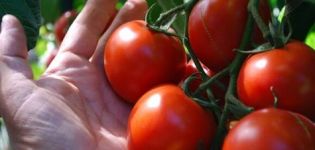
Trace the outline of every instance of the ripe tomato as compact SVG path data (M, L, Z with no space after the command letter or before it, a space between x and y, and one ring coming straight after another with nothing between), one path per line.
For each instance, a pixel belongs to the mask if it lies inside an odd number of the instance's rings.
M75 18L76 18L77 14L77 12L73 10L72 11L68 11L64 12L64 14L58 18L56 22L55 23L54 32L57 44L58 44L59 46L62 41L69 27L72 23Z
M192 82L189 87L191 92L195 91L202 82L201 75L200 76L199 72L194 63L192 60L189 60L187 64L186 65L186 69L183 79L183 81L193 74L198 73L196 76L198 78ZM206 74L210 77L215 73L213 72L207 67L201 63L203 69Z
M243 34L246 24L248 12L247 9L248 0L231 0L227 1L221 0L200 0L194 7L189 17L188 30L189 39L192 47L200 61L204 63L208 67L212 70L216 72L224 68L230 64L233 59L235 55L234 49L239 47ZM260 12L270 14L268 5L263 4ZM268 20L268 15L264 14L264 18ZM260 3L268 3L264 0ZM257 38L258 40L262 38ZM258 34L258 32L257 35L262 36Z
M223 88L218 86L214 83L211 87L211 89L215 97L216 98L220 99L222 103L219 104L223 104L225 94L226 90ZM189 60L186 66L186 71L183 79L182 79L183 81L190 76L195 73L198 73L198 70L195 65L193 61L191 60ZM192 82L189 87L190 91L194 92L200 85L202 82L201 76L199 73L197 76L197 79ZM204 71L208 76L209 77L213 76L216 73L212 71L207 67L203 64L201 62L202 67ZM228 80L227 78L224 78L222 81L222 83L220 79L220 82L225 86L226 88L228 84ZM206 93L204 93L205 98L206 97ZM180 84L182 84L181 82Z
M244 63L240 71L237 83L237 89L238 95L241 101L250 106L252 106L258 109L271 106L274 104L274 98L270 89L272 86L275 93L279 100L278 103L278 107L281 108L286 109L300 113L313 120L315 120L315 101L314 97L315 93L315 69L312 68L315 66L315 52L308 46L301 42L295 41L291 41L282 48L276 49L261 53L255 54L248 58Z
M295 113L283 110L272 108L267 108L252 113L240 120L229 132L227 136L224 141L223 150L288 150L315 150L315 127L311 121L300 115Z
M182 77L185 71L186 55L182 45L175 37L168 36L162 33L152 31L146 27L146 22L138 20L136 21L132 21L122 25L111 35L106 45L104 55L104 60L105 70L109 81L116 93L129 102L135 102L147 91L160 84L167 83L171 83L178 84Z
M178 86L172 85L161 85L149 91L143 95L133 108L129 117L128 126L128 146L129 150L168 150L172 149L176 150L178 149L193 150L197 149L200 144L205 148L209 148L216 129L216 124L211 113L207 112L195 102L185 95L185 93Z

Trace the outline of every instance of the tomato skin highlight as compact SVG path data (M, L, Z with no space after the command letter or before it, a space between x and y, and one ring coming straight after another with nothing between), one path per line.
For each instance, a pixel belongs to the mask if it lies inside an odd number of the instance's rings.
M187 60L185 52L183 47L179 40L174 37L168 36L162 33L155 32L148 29L145 22L141 20L136 20L124 24L117 29L110 37L105 47L104 58L104 63L105 71L109 81L116 93L129 102L134 103L147 91L158 85L166 83L171 83L178 84L185 72L185 65Z
M300 113L314 121L315 119L315 101L314 97L315 93L315 71L313 68L315 65L315 52L309 47L303 43L298 41L292 41L283 47L283 48L271 50L266 52L255 54L248 58L244 63L240 71L237 83L237 92L240 99L242 101L248 106L252 106L257 109L273 106L274 102L274 98L270 89L272 87L278 99L278 107Z
M204 64L213 71L217 72L228 66L231 63L235 56L235 52L234 49L239 48L242 37L245 30L246 23L248 15L247 6L249 0L230 0L226 1L222 0L200 0L193 8L189 17L188 28L188 33L190 44L196 55L200 60ZM260 3L259 11L263 19L267 22L268 19L270 19L270 9L267 0L262 0ZM261 33L256 26L253 33L253 39L255 43L262 43L263 39Z
M315 150L315 127L313 123L308 119L298 114L284 110L277 109L273 108L267 108L256 111L241 119L229 132L227 136L224 141L223 150L289 150Z
M209 148L216 129L216 124L212 115L212 114L206 111L196 103L186 96L184 92L178 86L172 85L162 85L149 91L141 97L132 110L128 123L128 146L129 150L196 150L201 142L207 148Z

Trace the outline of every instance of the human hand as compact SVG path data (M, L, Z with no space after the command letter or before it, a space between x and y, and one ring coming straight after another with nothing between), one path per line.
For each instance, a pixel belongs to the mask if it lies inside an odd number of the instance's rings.
M8 15L4 17L1 25L0 44L0 114L4 117L9 135L12 149L30 149L61 150L65 149L86 150L110 149L108 150L122 149L126 149L126 138L127 118L131 107L114 94L106 79L103 68L103 48L107 39L111 32L121 24L127 21L135 19L143 19L146 5L144 0L129 0L118 13L108 29L104 27L108 24L111 16L115 13L115 9L116 0L88 0L85 7L70 28L56 56L43 75L39 80L33 80L32 73L30 68L27 63L27 49L25 36L21 25L15 17Z

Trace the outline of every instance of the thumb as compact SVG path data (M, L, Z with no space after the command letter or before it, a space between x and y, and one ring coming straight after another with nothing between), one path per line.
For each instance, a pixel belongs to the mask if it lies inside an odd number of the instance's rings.
M0 48L1 46L0 53L1 55L5 55L15 57L20 57L26 59L27 55L26 39L23 28L19 21L18 22L17 18L11 15L5 15L2 19L1 27L0 42Z
M5 117L9 114L10 110L16 110L23 102L25 95L25 89L29 88L26 83L30 83L28 79L32 79L32 72L27 62L27 52L26 39L23 28L17 18L11 15L5 15L2 19L1 25L0 42L0 114Z
M0 76L2 78L7 74L12 75L12 73L21 73L23 76L28 78L32 78L31 70L27 64L27 52L26 39L23 28L21 24L16 17L15 17L11 15L5 15L2 19L1 25L0 42L0 63L1 67Z

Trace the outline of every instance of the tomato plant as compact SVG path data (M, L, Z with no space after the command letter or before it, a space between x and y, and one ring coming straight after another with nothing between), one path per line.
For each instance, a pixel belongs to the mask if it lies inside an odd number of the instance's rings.
M253 55L245 61L240 71L237 83L237 87L238 95L241 101L250 106L252 106L258 109L271 106L274 104L274 99L273 92L278 99L278 107L291 110L302 114L314 120L315 120L315 113L314 109L315 105L314 97L315 93L315 71L313 68L315 65L315 52L308 46L301 42L295 41L291 41L282 48L276 49Z
M189 60L187 64L186 65L186 70L182 80L184 80L191 76L191 75L196 74L196 79L190 83L189 88L191 92L195 91L202 82L201 76L197 68L196 67L196 66L192 60ZM213 71L212 71L207 67L201 63L203 71L205 72L207 76L211 77L214 73Z
M247 8L248 0L232 0L228 2L220 0L200 0L194 7L189 17L188 30L189 35L190 43L198 58L208 67L212 70L218 71L229 65L232 61L235 55L234 49L238 48L240 44L245 28L248 13ZM262 3L261 11L264 15L266 19L268 19L269 9L267 1L263 0ZM254 38L258 40L262 38Z
M189 86L189 91L193 92L199 87L202 82L201 75L197 72L199 72L196 66L192 60L189 60L186 66L186 71L183 80L187 79L190 76L194 74L196 74L196 79L192 81ZM223 81L219 83L220 85L220 86L215 83L214 82L212 86L211 84L211 90L213 93L215 98L222 100L220 102L222 105L223 103L224 97L226 90L227 85L228 83L226 78L223 78ZM212 71L208 68L208 67L201 63L202 68L209 78L213 76L216 73ZM202 96L206 98L206 93L203 93Z
M216 128L216 124L211 113L206 111L196 103L186 96L184 92L178 86L172 85L161 85L149 91L143 95L133 108L129 117L128 126L128 146L129 150L156 150L179 149L193 150L199 148L197 147L209 148L211 142Z
M311 121L300 115L295 113L283 110L272 108L267 108L252 113L242 119L231 129L226 138L223 146L223 150L240 150L244 149L249 150L281 150L315 150L315 126Z
M143 93L160 84L167 83L171 83L178 84L182 77L185 71L186 55L182 45L175 37L168 36L162 33L156 32L149 29L144 21L137 20L129 22L119 27L110 37L105 47L104 60L105 71L109 81L115 91L126 100L130 102L134 102L138 100Z
M59 46L62 41L65 35L68 30L69 27L73 21L76 17L77 16L77 12L73 10L71 11L67 11L57 19L55 23L55 27L54 31L57 44L58 44Z

